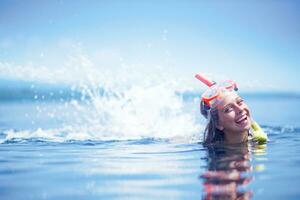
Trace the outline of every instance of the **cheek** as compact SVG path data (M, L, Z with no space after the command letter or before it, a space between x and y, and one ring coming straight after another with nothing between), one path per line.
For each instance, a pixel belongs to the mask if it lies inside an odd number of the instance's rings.
M231 113L219 113L219 125L223 126L224 127L225 127L234 123L235 115L235 113L233 112L229 112Z
M248 115L251 116L251 114L249 109L246 105L245 109Z

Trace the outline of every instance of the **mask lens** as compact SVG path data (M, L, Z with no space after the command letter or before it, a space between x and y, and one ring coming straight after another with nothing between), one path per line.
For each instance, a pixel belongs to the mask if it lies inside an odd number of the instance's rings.
M202 98L208 99L215 98L213 97L217 96L218 92L218 88L216 87L214 87L209 89L203 93Z
M225 80L227 81L224 81L217 85L220 87L224 88L228 90L233 90L235 87L235 83L234 82L230 80Z
M219 88L217 87L213 87L215 86L212 87L203 93L202 98L203 101L209 106L211 105L211 101L217 98L217 97L219 93Z

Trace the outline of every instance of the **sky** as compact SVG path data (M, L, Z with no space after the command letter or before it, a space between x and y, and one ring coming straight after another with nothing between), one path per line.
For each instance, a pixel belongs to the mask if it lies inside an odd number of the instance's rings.
M68 63L71 57L75 55L83 55L89 59L99 71L107 71L116 72L125 66L131 66L130 70L141 72L147 75L159 71L166 74L174 79L183 78L189 86L198 87L199 83L193 78L194 74L200 72L204 73L215 79L234 78L246 91L281 91L300 92L300 67L300 2L295 0L233 1L220 0L210 1L196 1L122 0L75 1L53 0L0 0L0 78L27 79L34 79L39 77L39 81L49 78L61 81L66 77L58 74L72 74L72 69ZM68 77L76 81L78 77L74 74ZM68 69L66 73L55 73L62 69Z

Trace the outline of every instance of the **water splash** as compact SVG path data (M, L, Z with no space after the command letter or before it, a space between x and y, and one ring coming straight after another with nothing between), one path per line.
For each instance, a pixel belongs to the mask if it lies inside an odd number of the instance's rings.
M119 70L113 72L111 71L97 68L86 56L78 56L72 58L64 70L73 68L70 72L77 77L77 81L72 83L71 89L75 92L80 92L82 98L69 101L62 101L65 108L64 113L54 112L50 113L52 118L65 118L61 116L69 116L64 119L61 127L53 129L43 129L42 127L34 131L22 130L17 131L15 130L4 131L5 137L4 141L20 138L26 139L31 138L39 138L49 141L86 140L122 140L148 138L186 138L190 139L199 138L199 133L202 127L199 124L196 119L195 113L186 111L186 103L180 93L185 87L183 83L179 80L173 80L169 78L165 72L159 68L155 68L147 70L140 70L135 66L130 66L123 64ZM42 110L37 106L39 114ZM50 78L54 76L49 75Z

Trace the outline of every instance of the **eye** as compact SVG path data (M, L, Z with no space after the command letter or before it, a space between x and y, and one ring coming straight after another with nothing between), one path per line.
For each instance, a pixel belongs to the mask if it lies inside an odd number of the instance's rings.
M233 108L230 104L228 107L227 105L224 109L224 112L227 113L231 112L232 110L233 112Z
M242 105L244 101L243 99L238 99L237 102L238 105Z

